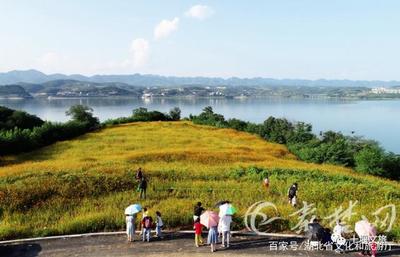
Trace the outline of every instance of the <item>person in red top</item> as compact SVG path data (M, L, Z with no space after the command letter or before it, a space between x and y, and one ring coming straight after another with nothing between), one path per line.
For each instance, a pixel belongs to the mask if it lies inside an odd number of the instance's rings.
M200 218L197 218L195 221L194 225L195 235L195 243L196 247L198 247L203 244L202 235L202 229L203 225L200 222Z

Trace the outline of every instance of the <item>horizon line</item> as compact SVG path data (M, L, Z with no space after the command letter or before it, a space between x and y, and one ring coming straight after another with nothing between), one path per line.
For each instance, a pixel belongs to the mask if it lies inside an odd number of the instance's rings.
M365 82L399 82L400 84L400 80L393 79L389 80L379 79L367 80L369 79L356 79L322 78L315 79L303 78L279 78L259 76L250 77L230 76L227 77L223 76L212 76L198 75L194 76L166 75L150 73L141 73L137 72L133 73L97 73L92 75L79 73L62 73L64 72L47 73L34 68L29 69L16 69L5 71L0 71L0 75L15 72L27 72L31 71L41 73L47 76L57 75L72 76L83 76L89 78L99 76L131 76L135 75L146 76L154 76L170 78L172 77L177 78L202 78L221 79L225 80L234 79L248 80L257 79L266 79L282 81L284 80L288 80L319 81L342 81Z

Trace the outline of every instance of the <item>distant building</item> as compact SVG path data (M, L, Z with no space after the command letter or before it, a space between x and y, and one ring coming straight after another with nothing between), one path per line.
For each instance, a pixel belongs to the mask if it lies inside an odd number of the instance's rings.
M380 87L376 87L378 88L372 88L371 91L373 94L400 94L400 88L392 88Z

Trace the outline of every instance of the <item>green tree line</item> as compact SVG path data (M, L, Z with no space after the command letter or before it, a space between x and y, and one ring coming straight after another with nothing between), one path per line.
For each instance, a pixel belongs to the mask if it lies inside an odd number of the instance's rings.
M354 136L346 136L339 132L329 131L323 132L318 136L312 132L312 125L302 122L291 122L283 118L268 117L263 123L259 124L244 121L236 119L225 119L223 115L214 113L212 107L208 106L198 115L190 115L189 119L196 124L208 125L223 128L230 128L251 133L256 134L268 141L286 145L290 151L303 161L322 164L322 163L339 165L354 168L357 172L376 175L398 180L400 177L400 156L393 153L385 151L377 142Z

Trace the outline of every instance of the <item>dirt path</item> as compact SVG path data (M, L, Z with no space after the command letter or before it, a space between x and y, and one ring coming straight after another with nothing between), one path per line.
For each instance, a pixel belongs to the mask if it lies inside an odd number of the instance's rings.
M197 248L194 245L193 235L189 234L171 234L165 236L163 240L154 240L150 243L138 241L132 243L128 243L125 236L121 235L95 236L89 236L78 238L69 238L46 240L0 245L0 257L59 257L72 256L95 257L112 257L116 256L120 257L135 256L177 256L181 257L188 256L194 257L203 256L227 256L231 257L238 256L302 256L339 256L343 257L352 256L356 256L355 253L338 254L330 251L281 250L270 250L275 241L277 245L282 244L302 245L302 240L296 239L278 239L262 237L246 236L233 236L230 249L222 249L218 244L218 251L212 254L209 247L205 246ZM400 249L393 249L390 251L382 252L379 256L400 256Z

